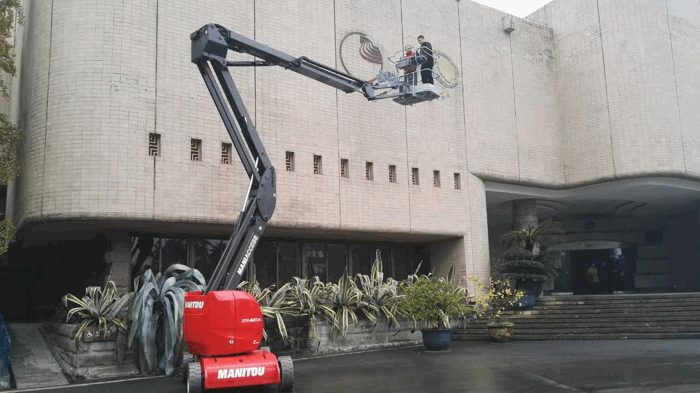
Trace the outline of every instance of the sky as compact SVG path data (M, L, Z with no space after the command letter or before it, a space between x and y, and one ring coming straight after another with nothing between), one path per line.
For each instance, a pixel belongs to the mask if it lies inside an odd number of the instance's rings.
M552 1L553 0L472 0L472 1L510 14L522 18L529 15Z

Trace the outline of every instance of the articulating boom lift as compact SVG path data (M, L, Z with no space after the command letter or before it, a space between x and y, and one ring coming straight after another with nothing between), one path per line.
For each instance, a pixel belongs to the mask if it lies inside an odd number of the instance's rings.
M250 180L248 192L231 238L205 290L200 292L190 292L185 295L184 322L184 340L194 359L183 362L183 379L187 382L188 392L200 392L204 389L212 389L264 385L276 386L283 390L291 390L293 383L293 362L289 356L276 357L266 348L261 349L263 319L260 307L255 298L247 293L237 290L252 255L274 211L276 203L276 177L275 170L264 148L230 74L228 66L280 66L348 93L360 92L370 101L389 98L405 106L439 97L430 85L415 84L389 73L380 73L380 83L372 84L303 57L295 58L249 39L218 25L208 24L191 34L192 46L192 61L199 69ZM251 55L262 60L242 61L227 61L228 50Z

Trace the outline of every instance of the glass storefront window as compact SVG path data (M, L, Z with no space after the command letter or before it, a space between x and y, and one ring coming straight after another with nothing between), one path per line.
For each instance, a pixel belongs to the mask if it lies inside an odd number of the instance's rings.
M187 265L187 243L186 239L162 239L162 258L160 268L160 272L165 272L172 264L178 264Z
M372 257L370 254L370 247L366 245L350 245L350 259L351 273L353 276L359 273L362 274L370 274L371 270Z
M194 239L190 244L194 249L193 253L194 259L193 267L201 273L208 284L216 266L220 259L223 252L222 240L217 239Z
M161 239L156 237L148 236L141 236L137 237L132 237L131 256L131 281L130 285L133 285L134 278L138 277L150 269L154 275L157 275L159 269L161 245Z
M278 262L278 286L284 285L286 283L291 281L294 276L300 277L299 266L299 247L297 243L291 242L277 242Z
M305 268L306 278L311 278L315 276L319 277L322 282L327 282L327 269L326 262L327 260L326 255L325 244L321 243L304 243L303 255L304 259L303 263Z
M346 272L349 274L347 260L347 246L343 244L328 244L327 251L328 280L328 282L337 283L342 275Z
M250 270L254 263L256 278L262 288L266 288L273 284L277 285L277 257L274 243L268 240L262 239L258 244L255 251L253 262L249 265L248 270Z

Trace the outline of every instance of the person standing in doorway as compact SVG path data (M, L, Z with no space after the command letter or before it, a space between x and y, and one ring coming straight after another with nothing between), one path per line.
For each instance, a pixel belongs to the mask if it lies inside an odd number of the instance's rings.
M594 263L590 263L587 272L588 294L597 294L600 281L598 273L598 269Z
M421 78L423 83L433 84L433 76L432 72L434 65L434 55L432 47L430 43L426 41L423 35L418 35L418 41L420 45L419 55L426 56L427 61L421 65Z

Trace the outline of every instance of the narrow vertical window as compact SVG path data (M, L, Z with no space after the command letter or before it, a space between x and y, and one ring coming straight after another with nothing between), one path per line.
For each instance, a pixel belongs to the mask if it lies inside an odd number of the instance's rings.
M322 157L317 155L314 155L313 160L314 170L314 174L318 175L322 175Z
M349 178L349 163L348 159L341 159L341 177L345 178Z
M194 161L201 161L202 159L202 140L200 139L191 139L191 160Z
M286 171L294 172L294 152L287 151L286 154L285 162L286 166Z
M368 180L372 181L373 179L373 163L371 162L366 162L366 180Z
M222 141L221 162L223 164L231 164L231 153L232 145L229 143L223 143Z
M439 188L441 187L440 182L440 172L438 171L433 171L434 177L434 187Z
M151 156L160 156L160 145L161 135L156 133L149 133L148 154Z
M461 188L461 183L460 174L458 173L454 173L454 185L455 189L460 190Z
M412 184L415 185L419 185L419 172L418 168L412 168Z
M389 168L389 182L394 183L398 182L397 181L396 170L396 166L394 165L390 165Z

